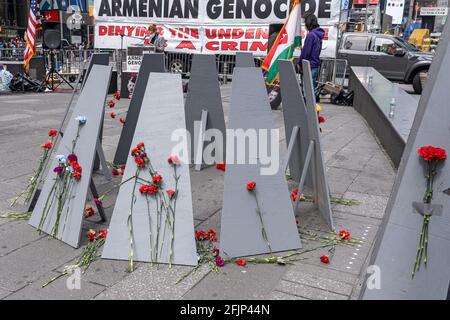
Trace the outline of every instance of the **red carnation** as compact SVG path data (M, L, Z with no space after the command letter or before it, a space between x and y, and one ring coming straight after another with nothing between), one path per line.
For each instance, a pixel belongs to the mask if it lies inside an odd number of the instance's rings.
M53 144L51 140L48 140L46 143L42 144L41 143L41 148L43 148L49 150L51 149Z
M48 136L50 137L54 137L58 134L58 130L52 129L50 131L49 129Z
M339 232L339 236L341 240L349 240L350 236L350 232L346 230L342 230Z
M100 229L99 232L99 239L105 239L107 235L108 231L105 229Z
M108 101L108 104L109 108L114 108L115 104L116 103L112 100Z
M320 258L321 262L325 264L329 264L330 262L330 260L328 256L324 255L320 256Z
M88 218L94 215L95 211L94 210L91 206L87 206L85 209L85 218Z
M446 158L446 150L442 148L430 146L426 145L428 146L423 146L418 149L418 154L423 157L424 161L441 160L445 160Z
M139 187L139 191L144 194L148 192L147 191L148 186L146 185L142 185Z
M135 158L135 163L138 165L136 166L143 168L141 167L145 167L145 161L141 158Z
M216 169L223 171L225 171L226 167L225 163L217 163L216 165Z
M321 123L325 123L326 122L326 118L322 116L318 116L318 122Z
M156 186L150 185L142 185L139 189L140 192L144 194L156 194L158 190L158 188Z
M167 163L174 165L178 165L180 162L179 158L177 156L173 156L173 155L169 157L167 161L169 162Z
M95 230L91 229L88 232L88 236L90 241L94 241L96 236L96 234Z
M256 186L256 182L252 181L250 182L248 182L246 186L247 190L252 191L253 191Z
M145 145L144 142L139 142L136 146L137 150L138 149L144 150L145 149Z
M204 231L195 231L196 240L201 241L205 240L209 240L209 238L208 234Z
M116 169L112 169L111 174L112 172L112 175L116 176L120 175L120 172Z
M82 172L82 168L77 161L72 161L71 164L72 168L76 171L79 171L80 173Z
M156 194L158 191L158 187L153 185L149 185L151 186L148 186L147 192L150 194Z
M76 180L80 180L81 178L81 172L77 171L75 171L72 175L72 177Z
M211 240L212 242L216 242L218 241L217 236L215 230L211 228L211 229L208 230L207 235L208 240Z
M116 118L116 114L113 112L111 112L110 115L111 118L114 119Z
M169 198L173 198L175 196L176 192L176 191L172 189L168 189L167 191L166 189L166 192L169 197Z
M122 117L120 117L119 121L123 124L125 124L125 119Z
M120 100L121 96L120 92L118 91L114 93L113 96L116 100Z
M246 266L247 263L246 260L241 258L242 259L237 259L236 262L237 265L242 267Z
M155 175L154 177L153 175L152 182L155 184L159 184L162 180L163 179L161 175Z
M136 147L132 149L130 153L132 155L130 156L136 157L140 155L141 151L137 148Z

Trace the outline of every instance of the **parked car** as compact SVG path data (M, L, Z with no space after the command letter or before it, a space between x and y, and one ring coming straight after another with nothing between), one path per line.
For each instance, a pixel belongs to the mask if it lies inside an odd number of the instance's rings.
M374 68L389 80L400 81L405 83L412 84L416 93L420 94L422 90L420 75L422 73L427 73L432 61L433 53L419 51L412 45L404 41L402 38L390 35L362 33L345 33L342 37L338 51L338 59L347 59L349 67L354 66L370 66Z

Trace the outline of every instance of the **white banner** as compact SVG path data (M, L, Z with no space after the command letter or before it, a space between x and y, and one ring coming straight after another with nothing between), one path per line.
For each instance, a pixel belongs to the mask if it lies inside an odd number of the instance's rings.
M269 26L264 25L232 26L228 25L218 26L204 26L158 25L159 35L164 37L166 41L166 51L170 52L191 53L200 53L233 54L239 51L252 52L254 56L265 56L267 52L268 39L269 33ZM148 45L147 28L147 24L113 23L97 23L95 26L95 47L102 49L125 49L131 46ZM329 57L334 57L337 33L337 28L326 26L321 26L325 31L325 36L323 40L323 47L322 56ZM302 37L304 38L305 34L304 28ZM121 34L123 34L123 44Z
M157 23L160 35L167 41L166 51L171 52L197 53L202 52L225 54L232 54L238 51L251 52L256 56L265 56L267 52L267 43L269 35L269 25L274 23L283 24L287 15L289 0L95 0L94 16L95 20L95 48L106 49L125 49L129 46L146 44L147 29L150 23ZM322 56L330 57L334 56L337 33L336 24L339 17L339 0L301 0L302 12L309 13L315 13L325 33Z
M176 21L186 23L222 23L226 22L235 23L277 23L286 20L290 0L94 0L94 19L100 21L133 22L147 22L152 21L157 23L172 22Z

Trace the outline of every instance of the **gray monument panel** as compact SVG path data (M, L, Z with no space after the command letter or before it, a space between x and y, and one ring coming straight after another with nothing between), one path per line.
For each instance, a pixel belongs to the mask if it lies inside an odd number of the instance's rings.
M426 182L423 163L417 154L417 149L424 145L438 146L447 150L447 156L450 149L450 110L447 105L450 100L450 92L448 88L450 69L450 25L447 22L429 73L429 78L423 91L419 104L418 110L412 126L383 222L372 257L371 263L380 267L381 275L381 288L377 290L364 289L362 295L362 299L446 299L448 295L450 276L450 203L450 196L445 192L450 186L450 179L449 158L438 169L438 173L434 179L434 190L431 204L443 206L442 214L432 214L429 222L428 255L427 267L422 263L413 279L411 275L423 222L423 218L413 207L413 202L421 202L426 189Z
M132 143L133 148L138 142L144 142L148 154L154 168L163 178L163 185L166 189L173 188L175 183L173 170L167 160L177 142L171 140L172 133L178 129L185 129L185 122L181 76L177 74L154 73L152 72L149 77L143 102L143 107L139 117ZM184 265L197 265L196 245L195 241L189 164L182 164L176 169L180 177L178 184L180 193L177 195L173 255L172 263ZM103 251L102 258L128 260L130 253L130 237L129 226L127 222L131 204L133 187L133 180L121 185L114 209L108 236ZM156 237L156 206L154 198L149 195L150 213L150 222L147 204L145 196L141 195L137 187L135 191L136 199L134 206L132 218L134 249L134 261L150 262L150 228L152 233ZM162 255L157 258L159 263L169 263L170 232L166 231L164 244L160 241ZM136 174L136 165L133 157L129 154L123 179L123 182ZM150 176L148 170L140 172L140 177L149 180ZM163 238L162 226L159 237Z
M100 131L101 122L111 73L111 67L98 65L92 66L92 73L86 82L86 86L83 88L63 136L59 144L56 155L63 155L67 156L70 152L72 147L72 142L76 136L78 128L78 121L74 119L78 116L85 116L87 120L86 124L81 127L75 150L79 163L82 168L82 178L74 184L73 191L71 192L72 198L66 200L64 208L60 220L61 224L58 230L57 238L74 247L78 247L81 234L85 204L92 173L97 141ZM51 162L50 168L45 180L44 185L32 214L29 223L36 228L39 226L46 202L53 185L56 175L52 170L59 164L55 157ZM43 226L43 231L50 234L56 220L56 201L51 207Z
M128 155L138 119L140 112L143 99L150 73L153 72L165 72L164 61L164 54L160 53L154 54L144 54L130 103L127 114L125 123L122 130L114 159L114 164L124 164L127 160Z
M108 66L109 64L109 53L93 53L91 57L85 73L83 79L83 88L90 74L93 65L101 65Z
M329 188L328 186L325 167L323 160L320 139L320 135L314 90L311 73L310 65L309 61L303 60L302 65L303 73L303 83L306 101L306 107L308 118L308 125L310 137L314 142L314 152L310 167L312 174L314 189L314 195L319 211L331 229L334 230L334 225L331 208Z
M194 154L193 150L196 145L194 133L194 122L201 120L203 110L208 111L206 129L214 128L220 130L225 138L226 133L224 115L220 87L216 65L216 60L215 55L197 54L193 58L191 73L185 104L186 127L191 136L191 145L192 147L191 158L194 159ZM216 162L224 162L225 154L222 155L222 152L216 152ZM204 148L209 144L206 142Z
M304 164L307 151L310 139L308 125L308 121L304 99L296 74L292 61L288 60L282 60L279 62L280 84L281 92L283 99L283 113L285 128L286 143L289 145L292 132L296 125L299 129L299 133L296 141L293 147L292 154L289 163L289 172L293 180L299 182ZM305 185L312 188L312 182L311 171L308 171L307 179Z
M262 225L256 210L255 194L258 201L264 226L272 252L282 251L301 248L301 244L295 220L289 192L281 165L277 169L274 174L262 175L260 170L262 166L260 163L254 164L249 164L249 160L255 161L259 160L251 156L246 156L246 164L234 164L237 162L229 160L230 150L227 150L227 169L225 175L223 209L222 208L220 247L224 254L233 257L270 253L268 245L262 235ZM228 129L240 129L245 130L265 129L270 130L275 128L267 93L261 71L256 68L234 68L229 124ZM255 181L257 185L253 192L249 192L246 188L246 184L251 181ZM238 143L234 143L234 155L245 150L238 150ZM250 148L247 142L245 149L247 155ZM276 157L278 151L278 147L273 152Z
M236 60L235 67L255 67L255 62L253 56L254 55L250 52L237 52L236 55Z

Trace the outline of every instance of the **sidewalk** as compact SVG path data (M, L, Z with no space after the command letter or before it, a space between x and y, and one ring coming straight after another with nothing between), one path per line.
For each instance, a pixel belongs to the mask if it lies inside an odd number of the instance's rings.
M329 266L321 263L319 257L327 253L327 249L312 251L301 256L305 259L288 266L267 264L249 265L246 269L233 264L226 265L218 274L209 272L209 268L205 266L179 284L173 284L192 268L175 266L170 269L166 266L153 267L148 264L138 263L136 271L130 274L126 272L127 261L100 260L93 263L86 274L82 275L81 290L68 290L64 276L42 290L41 285L62 271L63 267L71 263L81 252L37 232L24 221L0 219L0 299L357 299L369 256L395 177L395 172L389 160L362 118L353 108L322 104L322 114L328 121L322 125L322 148L327 167L327 175L332 195L360 200L363 204L356 206L332 205L337 231L344 229L351 231L351 236L363 240L360 245L353 247L338 246ZM62 117L69 95L53 93L0 96L0 159L0 213L10 212L9 201L26 185L26 181L36 164L41 151L39 145L46 140L46 130L56 127ZM211 167L198 172L191 170L195 224L197 229L214 228L219 232L223 185L223 172ZM112 159L121 129L121 124L105 115L103 145L107 159ZM308 203L301 203L299 220L302 230L327 230L326 224L317 212L308 212ZM282 111L278 110L273 112L276 123L280 128L281 150L286 153ZM225 114L228 114L231 84L222 87ZM112 213L116 194L111 194L103 201L109 218ZM96 174L94 178L101 192L112 185ZM85 223L84 229L99 228L98 217L94 217ZM113 112L120 113L129 103L129 99L122 99L116 105ZM317 246L316 242L302 240L304 247L309 248ZM113 183L120 183L120 178L115 177Z

